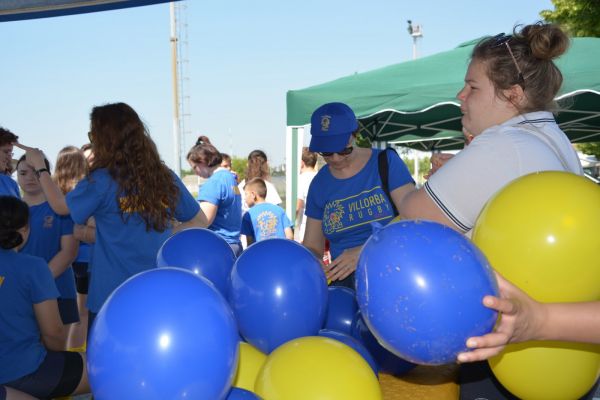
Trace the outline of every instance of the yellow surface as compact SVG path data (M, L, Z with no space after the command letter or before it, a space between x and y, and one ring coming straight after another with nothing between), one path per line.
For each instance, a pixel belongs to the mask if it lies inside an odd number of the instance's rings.
M438 366L418 366L407 374L401 377L396 377L383 373L379 374L379 378L384 400L455 400L459 398L459 386L457 383L458 369L458 365L452 364Z

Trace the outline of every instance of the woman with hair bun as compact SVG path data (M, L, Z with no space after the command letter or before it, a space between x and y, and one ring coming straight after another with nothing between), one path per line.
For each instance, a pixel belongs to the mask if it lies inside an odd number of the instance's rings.
M29 232L29 206L14 196L0 196L0 400L32 399L26 393L37 398L52 398L89 392L89 387L84 354L64 351L64 328L59 313L57 301L59 294L47 263L41 258L18 252L28 240Z
M250 208L246 203L244 195L244 187L246 183L255 178L259 178L264 180L267 187L267 194L265 200L268 203L276 205L281 205L282 200L275 186L270 181L270 170L266 153L259 149L251 151L248 156L247 167L245 173L245 179L240 182L238 186L242 196L242 212L244 213Z
M221 166L222 155L211 143L208 137L200 136L195 145L188 153L187 160L196 174L206 180L201 187L197 198L208 222L208 228L226 240L231 247L237 257L242 251L240 238L241 220L241 207L242 199L237 184L237 179L230 170Z
M557 108L554 99L562 84L563 76L552 60L565 53L569 44L569 37L557 25L538 23L515 28L512 35L499 34L482 40L475 46L465 78L465 84L457 96L461 103L462 123L468 145L453 157L447 159L430 177L423 187L408 194L399 207L400 215L405 218L434 220L469 235L482 208L495 193L511 181L531 173L545 171L568 171L579 175L583 173L578 157L567 137L557 124L551 111ZM488 298L483 304L510 315L501 318L493 334L467 340L468 347L475 349L481 346L483 350L459 355L460 362L475 361L499 353L505 343L529 339L519 333L535 321L527 317L529 307L519 307L523 302L517 290L512 290L510 285L501 280L500 291L502 299ZM513 398L494 378L486 362L460 366L461 399L487 398L500 399ZM509 307L506 300L513 300L514 307Z

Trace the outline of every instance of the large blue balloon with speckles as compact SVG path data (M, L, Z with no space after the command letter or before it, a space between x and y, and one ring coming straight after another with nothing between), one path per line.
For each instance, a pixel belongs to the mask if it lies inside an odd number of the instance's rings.
M362 315L370 330L384 347L403 359L419 364L437 365L456 361L457 353L468 350L465 343L468 337L481 335L491 332L498 314L482 305L484 295L498 295L497 283L491 267L483 254L469 239L450 228L434 222L409 220L391 224L374 233L365 244L358 261L356 276L357 298Z

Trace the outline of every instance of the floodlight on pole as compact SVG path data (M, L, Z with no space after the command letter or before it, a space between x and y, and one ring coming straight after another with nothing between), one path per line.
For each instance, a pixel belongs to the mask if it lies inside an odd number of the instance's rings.
M421 26L417 24L413 24L412 20L407 20L408 26L408 32L413 39L413 52L412 59L415 60L418 58L417 47L417 40L423 37ZM413 150L414 162L414 172L413 177L416 183L418 182L419 174L419 158L417 150Z
M413 60L418 58L417 51L417 41L418 39L423 37L421 26L417 24L413 24L412 20L407 20L408 26L408 31L411 36L412 36L413 40Z

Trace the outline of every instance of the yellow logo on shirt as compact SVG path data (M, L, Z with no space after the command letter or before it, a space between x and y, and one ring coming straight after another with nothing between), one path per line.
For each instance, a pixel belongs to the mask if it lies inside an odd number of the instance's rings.
M45 228L52 228L54 219L54 216L50 215L48 215L44 217L44 221L43 226Z
M5 279L5 278L4 276L0 276L0 285L1 287L3 283Z

